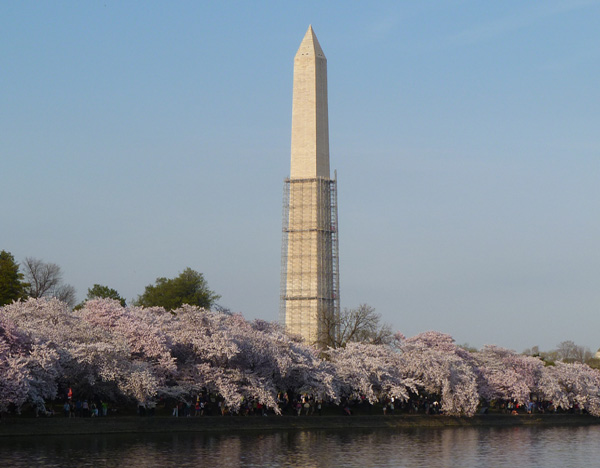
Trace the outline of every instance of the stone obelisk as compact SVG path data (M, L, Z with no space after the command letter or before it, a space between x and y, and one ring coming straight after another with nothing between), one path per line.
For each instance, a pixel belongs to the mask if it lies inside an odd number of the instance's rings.
M339 310L339 290L337 246L337 185L335 179L330 179L327 83L327 59L310 25L294 58L293 98L290 178L284 182L284 205L282 263L281 314L286 328L289 332L300 335L311 344L326 346L331 334L335 332L335 318Z

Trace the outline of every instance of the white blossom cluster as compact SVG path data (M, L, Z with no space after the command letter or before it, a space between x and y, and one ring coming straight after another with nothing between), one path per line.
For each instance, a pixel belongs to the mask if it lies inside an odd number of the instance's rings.
M397 333L393 346L356 343L322 352L285 333L279 325L258 320L249 323L241 315L210 311L186 305L171 312L158 308L122 307L118 301L100 299L87 301L82 309L73 311L57 299L30 299L0 308L0 412L29 403L38 407L58 398L65 389L72 388L80 394L99 396L108 401L149 403L159 399L186 400L202 392L218 393L230 411L237 412L245 401L255 400L279 414L278 395L284 392L312 395L316 398L336 402L354 397L374 403L392 399L400 402L418 398L432 398L438 401L444 414L472 416L482 404L500 400L526 405L532 400L551 402L554 408L569 409L576 407L600 417L600 372L583 364L566 364L561 362L548 366L538 358L523 355L495 346L486 346L481 351L470 352L458 347L450 335L428 331L408 339Z

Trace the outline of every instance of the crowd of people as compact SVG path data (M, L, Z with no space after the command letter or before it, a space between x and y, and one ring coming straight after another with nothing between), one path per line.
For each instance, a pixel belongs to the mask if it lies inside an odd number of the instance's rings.
M326 398L320 398L312 394L295 394L291 392L279 392L277 399L279 413L255 399L247 399L242 402L238 411L233 411L226 403L223 397L217 393L203 392L192 398L174 401L139 402L137 406L137 414L142 417L155 416L157 407L161 415L169 414L173 417L191 417L236 415L245 416L268 416L277 414L291 416L352 415L356 414L367 415L375 415L379 414L384 416L413 414L436 415L443 414L439 397L434 395L429 397L414 395L406 401L392 397L386 397L375 403L371 403L363 396L352 398L344 398L337 402ZM535 397L525 405L511 400L496 400L490 403L482 402L479 412L485 414L492 412L498 414L538 414L566 412L548 401L538 401ZM66 418L80 418L107 417L109 413L109 403L97 397L73 399L73 391L69 388L62 407L62 415ZM56 405L32 407L36 417L44 416L49 417L54 416L60 411L55 411ZM131 408L125 405L111 408L112 414L131 414ZM587 412L577 404L566 413L581 414Z

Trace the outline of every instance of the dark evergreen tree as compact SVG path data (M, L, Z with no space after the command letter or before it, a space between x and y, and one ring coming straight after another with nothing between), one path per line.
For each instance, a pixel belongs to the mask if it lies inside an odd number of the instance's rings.
M0 306L9 304L16 300L21 299L26 297L26 290L27 284L23 283L23 274L19 272L19 265L14 261L14 257L8 252L2 250L0 253Z

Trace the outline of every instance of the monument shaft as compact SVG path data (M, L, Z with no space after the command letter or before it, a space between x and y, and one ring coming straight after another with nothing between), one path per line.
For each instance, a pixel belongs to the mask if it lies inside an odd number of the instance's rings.
M284 193L284 205L282 263L281 316L286 328L289 332L301 335L308 343L326 346L335 330L335 318L339 311L337 240L337 187L335 179L330 179L327 86L327 60L310 26L294 59L294 73L290 178L285 180Z
M327 60L310 26L296 54L294 61L291 155L291 165L290 178L295 179L322 177L328 179L330 175L329 164L329 140L328 117L327 80Z

